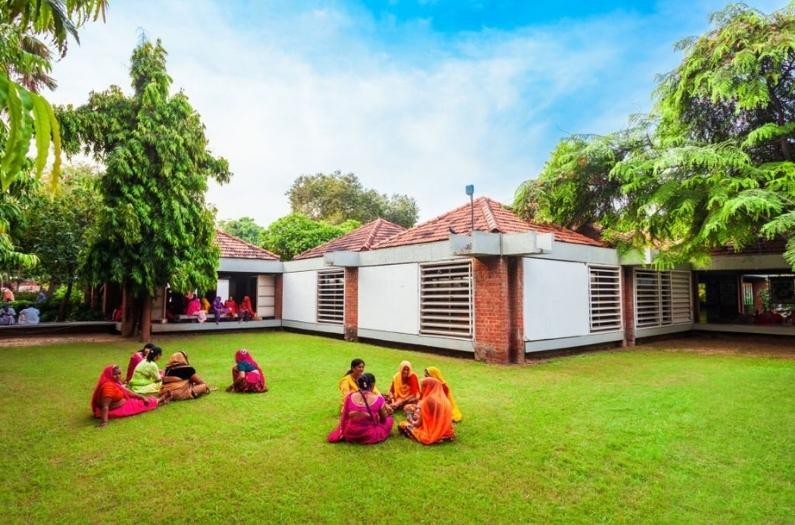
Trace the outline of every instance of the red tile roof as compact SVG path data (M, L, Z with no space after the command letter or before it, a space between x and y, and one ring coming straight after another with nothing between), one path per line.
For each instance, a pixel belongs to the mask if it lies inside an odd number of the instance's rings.
M294 259L305 259L319 257L328 252L337 251L363 251L371 249L374 245L407 230L403 227L380 218L379 218L356 229L344 235L297 255Z
M221 257L230 258L256 259L263 260L273 260L278 261L279 257L271 252L229 234L217 228L216 233L216 239L221 251Z
M474 200L474 230L498 233L515 233L533 231L541 233L553 233L556 241L602 247L603 243L571 230L559 226L535 224L523 220L498 202L486 197L480 197ZM376 245L376 249L440 241L448 239L451 233L466 234L471 232L470 204L468 203L449 212L396 235Z

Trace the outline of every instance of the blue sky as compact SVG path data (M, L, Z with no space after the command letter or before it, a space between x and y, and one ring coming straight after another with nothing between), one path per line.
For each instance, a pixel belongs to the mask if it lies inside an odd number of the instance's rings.
M169 54L169 69L176 88L183 89L204 119L212 151L229 159L234 176L231 184L211 187L208 199L217 206L220 219L251 215L264 226L290 210L284 193L298 175L337 170L356 173L365 185L386 193L406 193L417 198L423 221L464 202L464 184L475 183L477 193L509 203L519 182L536 176L558 139L572 133L606 133L623 127L629 115L649 111L656 75L672 70L681 58L672 45L684 37L700 34L709 27L708 15L726 4L713 0L620 2L615 0L585 2L477 1L470 0L308 1L112 0L106 23L90 24L81 31L81 41L54 69L60 87L50 96L55 102L81 104L91 90L101 90L114 83L127 88L129 57L142 29L150 39L161 38ZM786 0L753 0L747 3L765 12L784 7Z

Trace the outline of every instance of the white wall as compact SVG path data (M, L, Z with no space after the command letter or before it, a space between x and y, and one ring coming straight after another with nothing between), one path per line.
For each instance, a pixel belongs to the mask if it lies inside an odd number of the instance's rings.
M282 316L284 320L298 321L315 323L317 307L316 302L317 271L304 271L306 272L283 273L283 307Z
M360 267L358 273L358 326L362 329L377 330L407 334L419 334L419 301L418 264L398 264L385 266Z
M583 263L557 261L534 258L523 258L523 273L524 291L523 306L525 339L528 341L585 335L589 333L589 285L588 266Z

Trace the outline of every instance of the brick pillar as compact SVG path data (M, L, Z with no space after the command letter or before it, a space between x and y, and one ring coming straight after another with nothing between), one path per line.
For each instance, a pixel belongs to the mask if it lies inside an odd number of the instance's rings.
M508 258L509 294L509 305L511 310L510 355L510 361L513 363L525 363L524 323L523 304L523 267L522 258L516 257Z
M344 336L345 340L352 341L358 340L358 268L346 267L344 275L345 280L344 289Z
M521 307L521 295L520 260L512 261L507 257L486 257L473 260L475 333L475 358L482 361L505 364L524 360L524 351L520 351L523 334L521 328L524 322L516 322L522 318Z
M283 274L276 274L274 277L274 315L275 319L282 319L283 291Z
M634 298L634 290L635 288L633 267L626 266L622 268L622 295L624 338L623 347L635 347L635 321Z

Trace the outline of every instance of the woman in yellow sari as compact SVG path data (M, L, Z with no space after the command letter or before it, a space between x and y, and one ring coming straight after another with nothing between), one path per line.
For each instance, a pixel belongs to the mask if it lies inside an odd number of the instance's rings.
M385 398L392 410L397 410L402 408L406 405L416 403L419 399L420 389L417 375L412 370L410 361L403 361L400 365L398 371L393 377L389 393Z
M349 370L342 377L339 381L338 385L341 395L341 399L343 403L348 395L349 394L360 390L357 383L359 378L361 377L365 369L365 363L361 358L356 358L351 361ZM372 392L377 395L381 395L377 388L373 385L373 389Z
M438 380L442 383L444 391L450 401L452 408L452 421L456 423L462 421L462 414L456 403L455 399L447 382L441 372L437 367L427 367L424 372L425 377L432 377Z

